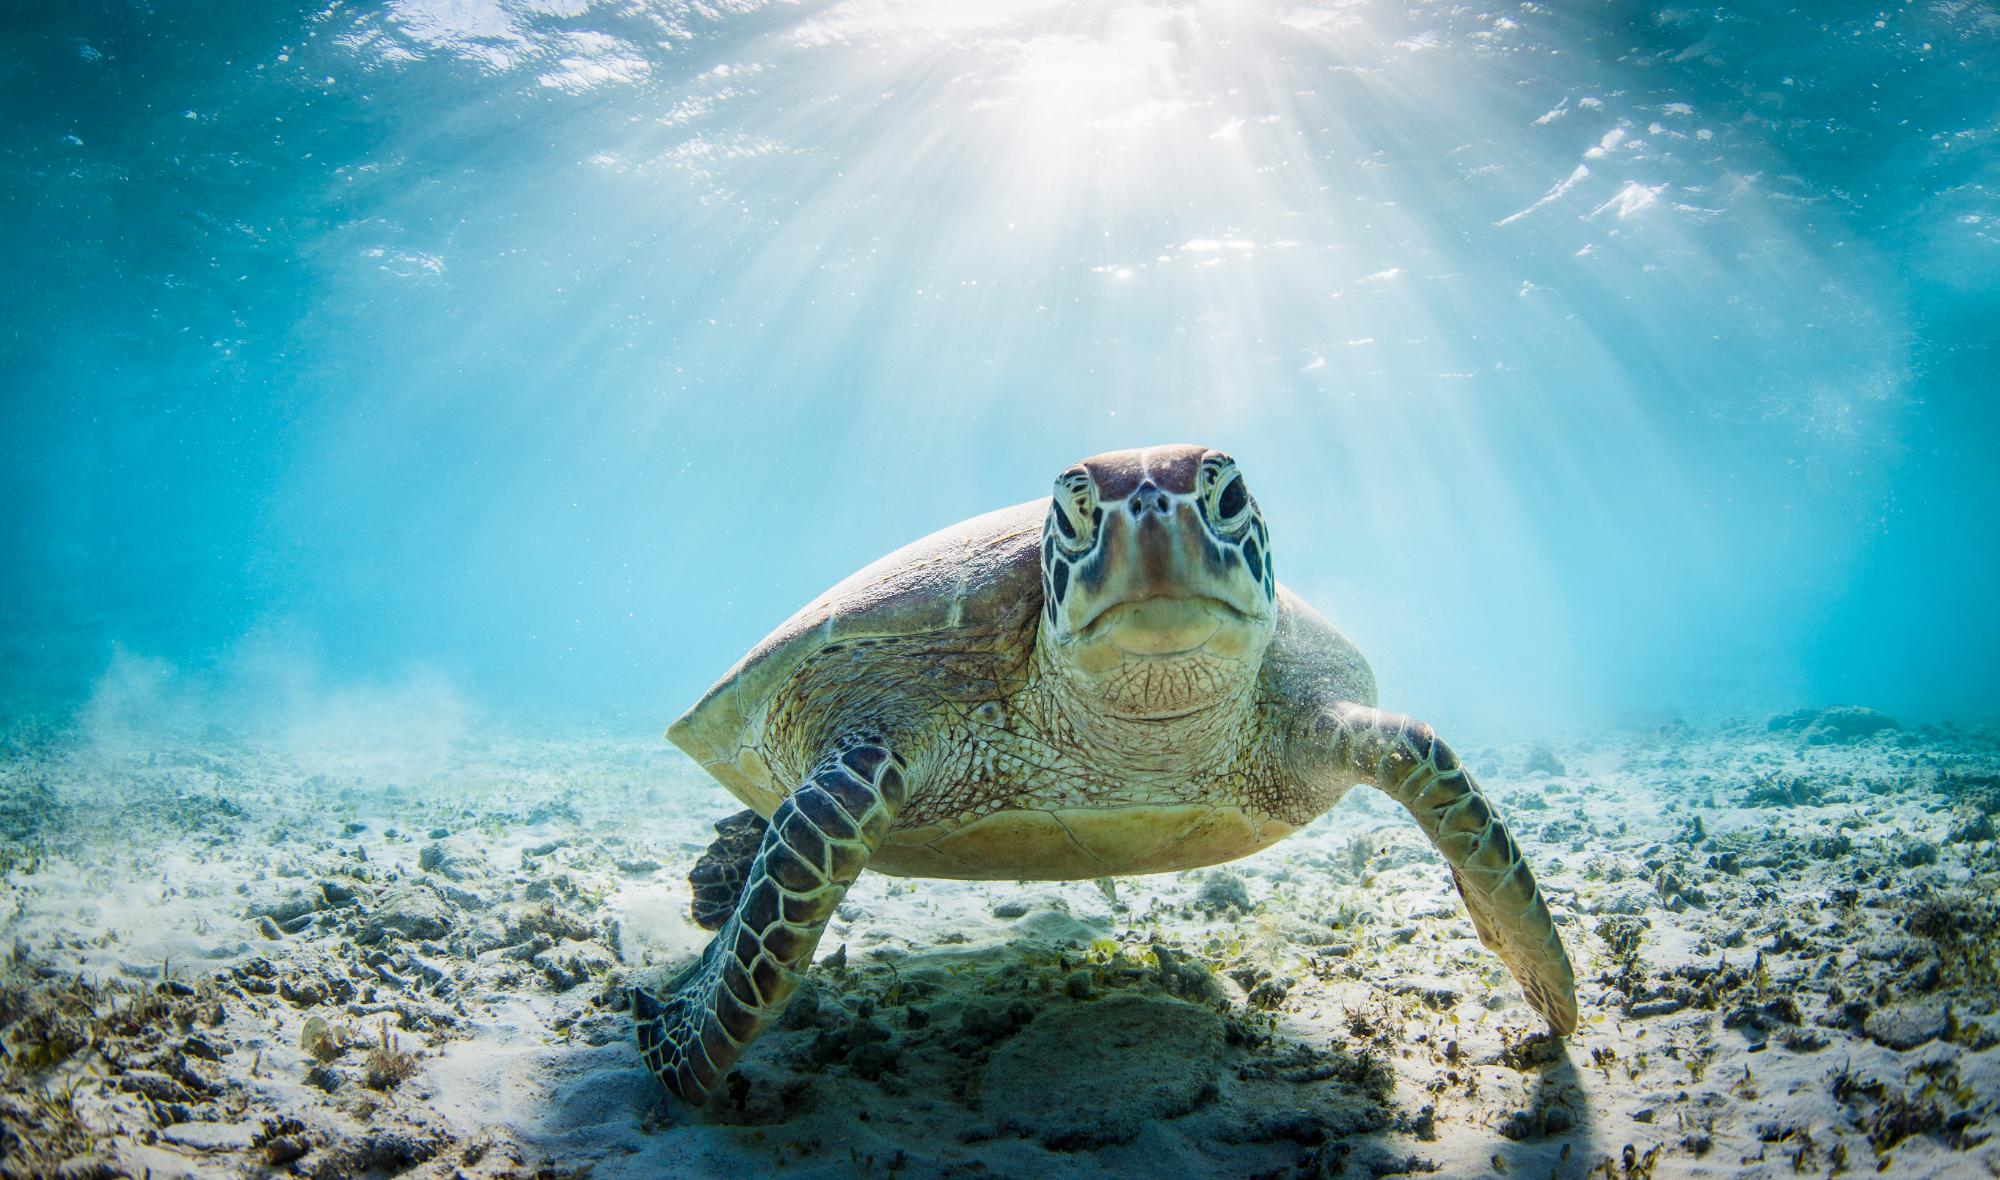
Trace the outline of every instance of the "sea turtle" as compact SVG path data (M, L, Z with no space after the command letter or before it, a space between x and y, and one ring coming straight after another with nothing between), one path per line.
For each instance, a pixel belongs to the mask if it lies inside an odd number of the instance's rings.
M668 736L751 809L730 818L693 872L695 919L717 933L700 958L659 993L632 991L637 1039L645 1061L675 1095L699 1104L790 999L837 904L864 867L893 875L969 879L1089 879L1208 866L1257 852L1309 822L1362 782L1402 802L1447 862L1482 942L1502 958L1539 1014L1561 1035L1577 1026L1574 978L1563 944L1522 854L1455 755L1424 723L1378 710L1373 672L1349 640L1273 577L1267 527L1235 461L1217 450L1179 444L1098 455L1062 472L1050 497L979 516L915 542L842 581L766 637L669 728Z

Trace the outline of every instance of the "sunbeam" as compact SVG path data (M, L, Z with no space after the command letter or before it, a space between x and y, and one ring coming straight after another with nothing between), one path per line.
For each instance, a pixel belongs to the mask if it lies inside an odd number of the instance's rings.
M1823 592L1868 559L1889 480L1910 452L1913 329L1894 267L1786 124L1787 75L1769 93L1724 82L1727 26L1672 14L1620 24L1553 11L1376 3L623 5L405 1L380 8L333 7L242 65L294 96L352 94L316 120L288 110L273 146L320 160L317 186L243 206L209 233L216 275L263 266L286 228L313 295L200 328L242 380L282 361L297 374L289 458L245 505L240 537L268 541L232 586L316 631L367 621L386 651L421 642L506 679L549 667L580 701L687 689L662 668L705 668L860 559L992 504L1034 496L1076 454L1183 437L1224 445L1260 470L1287 580L1331 603L1436 716L1736 707L1795 690ZM797 535L783 560L735 578L720 555L761 536L774 513ZM203 122L253 117L241 98L171 128L207 151ZM406 580L396 570L436 557L441 576ZM714 622L690 633L671 620L689 608ZM204 284L225 319L235 293ZM1920 63L1914 28L1893 43Z

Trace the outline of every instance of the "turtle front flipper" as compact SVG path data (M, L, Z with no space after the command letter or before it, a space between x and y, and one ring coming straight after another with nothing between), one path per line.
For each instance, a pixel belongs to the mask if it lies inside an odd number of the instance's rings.
M1427 724L1362 705L1343 703L1326 709L1304 726L1291 745L1292 762L1302 776L1342 789L1356 780L1377 787L1405 806L1447 862L1482 943L1504 961L1534 1008L1559 1035L1574 1033L1578 1020L1574 975L1564 945L1522 853L1457 757Z
M632 996L638 1044L647 1064L673 1094L697 1105L716 1089L741 1054L786 1007L837 905L884 837L906 797L903 763L881 744L848 745L825 758L811 776L772 814L734 908L700 959L657 996L635 987Z

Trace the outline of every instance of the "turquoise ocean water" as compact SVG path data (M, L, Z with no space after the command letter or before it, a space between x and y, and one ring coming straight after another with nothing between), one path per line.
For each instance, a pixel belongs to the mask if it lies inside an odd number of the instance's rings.
M1740 5L1317 3L644 3L637 0L407 0L385 4L13 4L0 20L0 506L0 651L6 712L134 724L247 726L306 711L400 720L530 720L656 732L777 621L849 571L925 531L1044 493L1068 463L1107 448L1193 440L1233 452L1268 514L1278 574L1351 632L1374 661L1387 703L1457 732L1533 732L1850 701L1927 718L1992 715L2000 688L2000 10L1987 3Z

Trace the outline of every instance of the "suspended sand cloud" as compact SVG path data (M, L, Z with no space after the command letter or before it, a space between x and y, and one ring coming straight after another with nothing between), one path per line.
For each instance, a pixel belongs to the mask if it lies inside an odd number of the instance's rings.
M77 718L81 745L107 759L124 759L168 740L230 743L249 740L283 750L311 773L364 776L375 783L431 773L443 765L470 734L476 711L452 679L434 668L410 667L388 677L352 680L327 675L319 655L273 632L246 633L220 660L190 665L120 647L97 678Z

